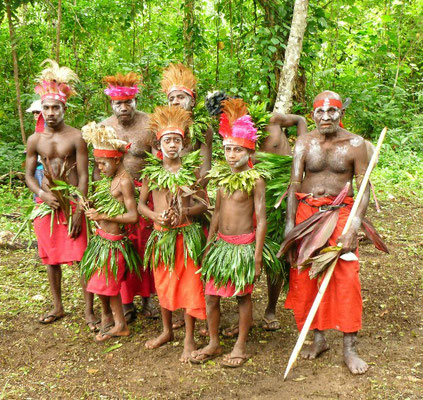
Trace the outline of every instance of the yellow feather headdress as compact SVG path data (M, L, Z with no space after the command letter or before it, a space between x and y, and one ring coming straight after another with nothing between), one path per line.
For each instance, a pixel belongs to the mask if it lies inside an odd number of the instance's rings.
M180 107L164 106L160 106L155 109L154 113L150 115L150 129L152 133L156 135L158 141L163 135L171 133L176 133L184 137L186 132L193 122L191 118L191 113Z
M82 128L82 136L86 143L92 145L94 149L94 157L104 157L108 158L121 157L129 146L128 143L122 140L118 139L116 132L113 127L101 125L94 122L90 122Z
M171 64L164 70L161 85L163 92L165 92L168 97L173 90L179 90L183 91L188 94L195 99L196 95L196 88L197 80L193 73L191 69L187 67L180 63L176 64Z
M41 100L49 99L58 100L65 104L69 97L75 94L73 84L80 80L74 71L67 67L60 67L55 60L47 59L41 63L41 65L50 64L48 67L41 71L41 72L37 79L38 84L35 88L35 92L41 96Z

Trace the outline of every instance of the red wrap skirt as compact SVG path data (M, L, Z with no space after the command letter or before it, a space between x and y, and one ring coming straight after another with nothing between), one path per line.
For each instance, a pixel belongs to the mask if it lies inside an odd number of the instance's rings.
M359 262L339 259L335 267L334 272L310 328L319 330L336 329L345 333L355 332L361 329L362 323L362 306L361 289L359 277ZM303 326L318 291L318 280L309 278L309 267L301 272L297 269L291 268L290 273L289 290L284 307L293 310L298 329L301 330ZM300 200L296 215L296 225L318 212L320 206L332 204L334 197L314 198L302 193L297 193L297 198ZM346 197L343 202L348 205L341 208L337 225L329 241L329 245L333 246L337 244L337 239L341 235L351 210L354 198ZM358 249L355 254L358 256Z
M83 216L80 235L77 238L73 239L68 236L68 225L63 223L65 222L65 216L62 210L57 210L54 215L53 228L51 232L51 214L41 218L36 218L33 222L38 244L38 253L44 265L56 265L65 264L72 265L73 262L79 262L82 258L87 245L87 235L85 219ZM38 196L35 201L39 204L44 203ZM76 205L72 203L72 212L76 210Z

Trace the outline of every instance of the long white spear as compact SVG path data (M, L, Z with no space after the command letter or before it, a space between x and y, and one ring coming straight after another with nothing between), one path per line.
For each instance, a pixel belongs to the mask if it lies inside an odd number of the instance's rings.
M296 344L290 357L284 376L284 380L285 380L290 370L295 362L302 347L312 322L328 285L334 270L336 263L333 263L328 269L320 286L318 292L302 329ZM365 191L371 173L376 162L384 139L387 131L387 127L384 127L381 133L377 145L370 161L351 211L342 233L345 234L349 229L353 220Z

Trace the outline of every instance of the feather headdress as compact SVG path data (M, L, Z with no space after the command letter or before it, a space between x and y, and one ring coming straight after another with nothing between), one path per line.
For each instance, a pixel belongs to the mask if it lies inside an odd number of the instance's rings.
M186 93L195 99L196 97L196 88L197 80L193 73L191 69L187 67L180 63L176 64L170 64L167 69L163 72L163 77L161 83L162 90L169 96L171 92L176 90L180 90Z
M152 133L156 135L158 141L161 137L167 134L174 133L178 134L184 137L187 130L192 124L191 113L180 107L164 106L160 106L155 109L154 113L150 115L150 129Z
M220 119L219 133L223 138L223 145L232 144L237 145L254 150L255 148L255 144L258 138L256 134L257 130L250 115L248 115L248 111L246 103L241 99L235 99L231 98L222 102L222 108L223 112Z
M116 132L113 127L101 125L94 122L90 122L82 128L82 136L86 143L92 145L94 149L94 156L99 157L114 158L123 156L124 152L129 148L130 144L122 140L118 139Z
M139 75L133 72L130 72L125 75L118 73L114 76L107 76L103 79L109 86L103 91L106 95L110 96L111 100L129 100L134 98L139 91L138 85L141 83L141 79Z
M37 78L38 85L34 88L35 92L41 96L41 101L47 99L58 100L65 104L69 97L75 94L73 84L79 80L77 75L68 67L60 67L55 60L47 59L40 64L43 65L49 63L51 65L44 69Z
M68 67L60 67L56 61L50 59L46 59L40 64L43 65L47 63L51 65L40 72L37 81L38 85L34 89L36 93L40 95L42 102L46 100L58 100L65 105L68 98L75 94L73 84L79 80L77 75ZM43 132L45 124L44 116L40 112L36 126L36 132Z

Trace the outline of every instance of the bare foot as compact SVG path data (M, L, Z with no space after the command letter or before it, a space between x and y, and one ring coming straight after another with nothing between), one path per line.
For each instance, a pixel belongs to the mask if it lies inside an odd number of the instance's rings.
M301 352L302 357L305 359L314 359L317 357L322 353L328 350L329 349L329 345L328 345L324 336L323 332L316 330L315 330L313 343L311 345L305 346Z
M122 337L126 337L130 336L130 332L128 328L127 327L123 329L122 330L115 326L111 329L107 331L103 331L96 335L95 337L95 341L98 342L103 342L108 340L112 338Z
M178 329L182 328L185 324L185 322L182 316L182 319L178 319L173 322L172 327L172 329Z
M174 337L173 333L169 332L163 332L157 337L149 340L145 343L145 347L148 349L155 349L171 341L173 341Z
M184 349L182 354L179 360L183 363L186 363L190 361L191 354L196 348L195 342L193 340L189 340L184 343Z
M101 326L101 320L95 316L92 312L86 312L85 314L85 318L86 324L91 332L97 332L100 330Z
M210 343L202 349L195 351L194 350L191 354L190 361L195 364L202 364L208 361L221 355L222 353L222 349L219 343L215 345Z
M369 369L369 365L363 360L359 357L357 353L355 348L357 339L357 332L353 333L348 333L344 334L344 361L347 366L352 374L356 375L363 374Z

